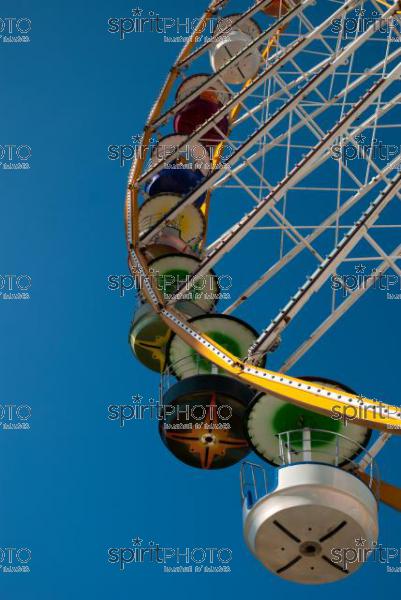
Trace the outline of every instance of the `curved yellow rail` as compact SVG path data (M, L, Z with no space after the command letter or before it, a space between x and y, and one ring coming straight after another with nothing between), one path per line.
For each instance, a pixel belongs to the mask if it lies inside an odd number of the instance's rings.
M393 5L389 3L385 0L377 0L378 3L388 8L391 8ZM400 7L400 2L401 1L397 0L396 4L397 4L397 2ZM396 14L401 14L401 10L399 12L398 10Z
M187 322L184 316L176 310L166 307L161 296L148 272L146 263L141 253L137 250L132 252L133 271L141 279L145 296L154 309L170 328L194 350L217 366L223 369L233 377L253 387L310 410L324 414L338 420L351 421L374 429L387 431L397 435L401 435L401 408L360 396L354 395L311 383L276 372L265 369L243 361L230 353L217 343Z

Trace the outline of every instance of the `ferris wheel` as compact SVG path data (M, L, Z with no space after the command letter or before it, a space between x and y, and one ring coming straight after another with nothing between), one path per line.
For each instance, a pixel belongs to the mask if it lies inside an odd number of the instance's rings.
M380 480L375 457L392 436L401 432L401 409L362 396L342 383L314 375L293 377L287 373L379 279L392 271L401 277L399 232L401 207L401 161L396 150L401 122L401 4L376 0L259 0L249 7L239 0L212 1L171 69L145 125L141 147L130 170L126 202L126 233L130 268L139 285L139 302L128 337L134 354L147 367L160 374L164 414L159 431L164 444L180 461L197 468L214 469L229 467L245 459L251 450L279 471L277 485L269 490L262 465L246 461L241 466L244 533L250 549L269 570L284 578L305 583L324 583L346 577L360 566L360 561L344 565L336 549L357 547L356 540L364 538L376 545L378 536L377 504L380 500L401 511L401 490ZM269 368L274 351L285 348L295 323L301 322L306 311L309 331L275 371ZM282 305L260 331L252 325L253 317L264 306L265 290L272 290ZM238 270L242 287L235 298L226 293ZM319 311L306 310L315 297L319 297ZM268 249L258 260L257 243ZM354 274L342 276L344 265ZM373 266L366 274L363 262Z

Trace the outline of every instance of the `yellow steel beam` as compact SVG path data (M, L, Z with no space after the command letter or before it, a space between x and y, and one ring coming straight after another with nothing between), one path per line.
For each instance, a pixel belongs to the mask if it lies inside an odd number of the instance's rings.
M380 491L380 500L387 505L394 509L394 510L401 511L401 489L393 485L383 481L380 481L380 483L375 482L378 487ZM370 478L368 474L364 473L358 471L358 475L365 483L370 484Z
M365 397L342 392L320 385L309 383L293 377L259 367L245 362L231 354L208 336L184 321L182 315L172 309L160 311L160 316L175 333L193 349L205 358L226 371L233 377L255 388L268 393L309 410L315 411L337 419L341 418L373 429L389 431L395 435L401 435L401 416L400 407L392 406L377 400L372 400Z

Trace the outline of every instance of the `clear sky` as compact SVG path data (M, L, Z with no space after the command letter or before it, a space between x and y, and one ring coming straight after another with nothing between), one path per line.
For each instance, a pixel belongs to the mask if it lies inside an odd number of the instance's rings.
M129 17L134 6L125 0L37 2L2 0L0 18L31 19L30 42L1 43L0 145L17 147L24 160L30 147L29 169L0 170L0 274L27 274L31 278L30 299L0 300L1 405L31 406L30 430L0 430L0 503L1 509L0 548L27 548L31 552L30 573L0 573L0 596L6 600L42 600L154 598L160 596L201 599L206 596L235 598L296 594L298 599L342 596L396 594L401 574L387 574L385 565L371 563L344 582L322 588L301 587L281 581L265 570L249 553L242 538L238 467L219 472L199 472L179 463L162 447L154 421L132 421L122 428L108 418L109 404L127 404L136 393L146 399L157 396L158 377L135 363L126 340L135 300L132 291L123 298L108 288L107 277L126 273L126 254L123 225L123 202L128 168L109 158L108 147L133 143L130 137L141 133L150 108L181 45L164 42L159 34L132 34L122 40L107 31L110 17ZM374 290L297 365L296 373L311 373L340 379L369 396L399 404L400 305ZM108 561L108 548L131 546L134 537L166 547L223 547L232 549L231 573L207 574L165 574L158 564L131 564L123 571ZM401 548L401 515L381 506L380 514L381 542L388 546ZM399 459L400 441L394 438L379 458L383 478L401 485ZM169 1L170 16L199 16L206 3ZM166 5L147 0L139 5L146 11L166 11ZM262 304L253 324L264 324ZM26 30L28 21L22 20L18 27ZM256 254L265 251L261 240Z

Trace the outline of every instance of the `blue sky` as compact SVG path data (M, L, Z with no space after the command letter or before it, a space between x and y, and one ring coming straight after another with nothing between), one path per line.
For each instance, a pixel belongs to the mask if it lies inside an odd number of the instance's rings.
M32 410L29 430L0 431L0 504L3 515L0 528L0 548L31 549L30 573L0 574L0 594L8 600L68 600L72 597L123 600L137 596L153 598L163 594L181 600L189 596L196 600L211 594L239 599L250 594L297 594L298 598L317 598L323 592L328 600L340 594L377 594L396 590L398 574L387 574L383 565L370 564L344 582L321 589L299 587L274 578L249 553L242 538L238 467L221 472L199 472L179 463L162 447L154 421L130 422L122 429L106 417L109 404L127 404L135 393L147 399L157 394L158 378L133 360L126 340L135 298L132 292L121 298L107 287L108 275L126 273L126 254L123 225L123 204L127 170L108 158L108 146L130 144L132 135L141 133L146 117L180 45L164 43L159 35L132 34L123 41L107 31L108 18L129 16L135 6L124 0L51 3L3 0L0 17L31 18L30 43L1 43L1 145L30 146L29 170L0 170L1 274L28 274L32 281L30 299L0 302L1 405L29 405ZM399 362L400 304L386 300L382 293L373 292L297 364L296 372L338 378L369 396L399 404ZM233 552L230 574L166 575L157 564L130 565L123 572L107 561L108 548L129 546L135 536L170 547L229 547ZM396 512L380 507L381 542L392 547L401 547L401 518ZM383 478L401 485L399 459L400 441L394 438L379 457ZM188 16L199 16L204 3L185 4ZM183 3L173 0L168 5L172 15L183 15ZM162 9L148 0L139 5L147 11ZM264 252L262 237L255 237L258 256ZM261 304L256 325L266 322Z

